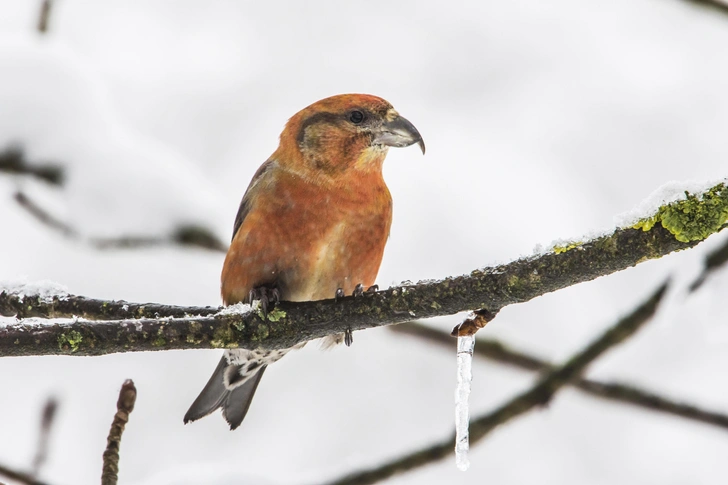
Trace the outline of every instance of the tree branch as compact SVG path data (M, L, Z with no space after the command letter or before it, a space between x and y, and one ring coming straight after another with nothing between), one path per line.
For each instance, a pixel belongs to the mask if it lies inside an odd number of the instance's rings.
M191 246L219 252L226 252L228 247L209 230L201 226L193 224L183 224L174 229L171 234L164 236L129 235L114 237L85 237L76 229L69 224L58 219L31 199L23 192L18 191L14 195L15 201L38 221L69 239L85 243L96 249L102 250L117 249L133 249L169 245Z
M684 0L698 7L700 7L714 10L721 13L728 14L728 4L720 0Z
M132 380L128 379L122 385L117 403L117 412L114 417L107 440L107 447L103 454L103 461L101 485L116 485L118 480L120 443L122 435L130 414L134 408L137 392Z
M57 164L32 164L27 161L22 147L18 145L11 145L0 152L0 172L4 172L19 175L29 175L54 185L63 185L65 174L63 167Z
M45 482L38 481L31 475L27 473L17 471L7 467L0 464L0 477L5 477L15 481L18 483L26 485L46 485Z
M481 440L498 426L529 411L535 407L547 404L558 390L579 376L590 363L614 346L629 338L645 323L653 316L667 288L666 282L645 302L639 306L629 315L623 318L596 340L561 366L555 368L541 379L529 390L515 397L505 404L493 411L470 422L470 440L471 446ZM368 485L444 458L454 452L454 435L446 440L415 452L376 468L355 473L334 481L328 485Z
M163 311L178 314L199 315L199 308L158 306L160 318L95 322L78 321L52 324L24 323L0 327L0 355L39 355L60 354L93 355L131 351L204 348L289 348L296 344L334 334L405 322L413 319L455 314L464 310L484 309L492 315L508 305L529 301L538 296L618 271L676 251L693 247L706 237L723 229L728 218L728 189L721 183L701 194L662 207L652 216L637 223L636 228L621 228L608 235L496 267L474 270L470 274L438 281L398 286L361 297L309 302L282 302L264 319L258 311L227 311L186 318L167 318ZM27 315L35 312L34 300L9 290L0 293L0 315L14 315L21 302ZM85 309L87 317L104 314L104 308L119 303L87 299L89 306L93 300L98 306ZM64 296L43 299L45 312L63 306Z
M35 477L39 476L41 470L47 459L50 433L53 425L58 405L58 401L53 396L47 399L42 413L37 450L32 465L32 471L31 476Z
M728 260L728 240L726 240L723 245L715 249L708 254L705 259L703 271L690 286L689 290L691 293L699 289L709 276L714 272L720 269Z
M728 415L701 409L697 406L678 402L651 392L630 385L614 382L604 382L583 378L579 378L568 384L590 395L610 400L672 415L716 426L728 430ZM493 339L480 339L476 339L475 355L481 357L520 368L539 372L552 371L556 365L521 351L516 351ZM413 322L390 327L390 329L396 332L421 338L452 350L455 348L455 339L444 332Z

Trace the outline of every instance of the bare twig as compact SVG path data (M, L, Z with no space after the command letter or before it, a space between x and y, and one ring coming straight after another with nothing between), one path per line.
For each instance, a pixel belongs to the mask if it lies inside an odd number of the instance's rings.
M578 389L594 396L625 404L629 404L646 409L652 410L728 429L728 415L705 410L691 404L681 403L649 391L626 384L611 382L602 382L584 378L580 378L570 383ZM498 362L529 370L542 372L551 371L555 368L554 364L538 358L521 351L511 349L499 342L491 339L478 339L475 348L475 355ZM414 322L388 327L393 331L422 338L452 350L455 346L455 339L443 332Z
M721 0L684 0L694 5L699 7L711 9L721 13L728 14L728 4Z
M470 421L470 441L471 445L481 440L498 426L539 406L547 404L558 390L580 375L589 364L608 350L630 337L645 323L652 317L667 288L667 284L663 284L648 300L639 306L629 315L621 319L616 325L609 329L600 337L564 364L554 369L539 380L537 384L529 390L517 396L492 412ZM334 481L329 485L363 485L372 484L406 471L426 465L450 455L454 450L454 436L446 440L375 468L355 473Z
M51 184L61 186L64 181L64 170L60 165L54 164L31 164L26 160L23 149L18 145L11 145L0 152L0 172L2 172L19 175L28 175L45 181Z
M46 483L37 480L30 474L18 471L0 464L0 477L4 477L13 480L18 483L26 485L46 485ZM0 485L4 485L3 482L0 481Z
M56 413L58 405L57 400L53 397L49 397L44 407L41 419L41 424L39 432L39 438L38 445L35 457L33 461L31 474L34 478L38 476L42 467L45 463L48 453L48 446L50 433Z
M706 280L713 272L717 270L727 262L728 262L728 238L724 243L724 244L710 252L706 257L703 270L696 280L690 285L689 290L691 293L699 289Z
M132 380L128 379L122 385L117 403L117 412L114 417L107 440L107 447L103 454L103 459L102 476L101 481L102 485L116 485L118 479L120 442L125 426L129 419L130 414L134 408L137 392Z
M99 250L118 249L132 249L168 245L192 246L219 252L227 251L227 246L210 231L198 225L181 225L168 236L123 236L111 238L85 237L68 223L61 221L44 209L22 192L18 191L14 194L14 198L18 204L26 210L38 221L68 238L86 243Z
M37 27L38 32L42 34L46 33L48 29L53 0L43 0L41 6Z
M29 198L25 193L19 191L14 194L14 198L17 203L31 214L36 220L70 238L78 238L79 236L75 230L65 223L61 221L43 209Z

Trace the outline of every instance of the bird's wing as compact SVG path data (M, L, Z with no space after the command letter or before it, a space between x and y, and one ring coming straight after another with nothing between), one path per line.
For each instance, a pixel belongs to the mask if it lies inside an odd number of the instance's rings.
M255 194L261 185L264 184L265 180L270 174L272 169L276 167L278 163L273 159L269 159L261 165L254 175L242 199L236 216L231 240L234 240L235 236L251 209L253 199Z

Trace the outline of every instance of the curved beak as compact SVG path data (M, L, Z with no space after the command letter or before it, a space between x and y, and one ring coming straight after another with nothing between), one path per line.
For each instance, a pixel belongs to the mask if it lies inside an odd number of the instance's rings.
M394 119L385 122L375 134L373 141L374 144L380 144L392 147L406 147L417 143L421 149L424 156L425 152L425 144L420 134L413 124L403 117L398 115Z

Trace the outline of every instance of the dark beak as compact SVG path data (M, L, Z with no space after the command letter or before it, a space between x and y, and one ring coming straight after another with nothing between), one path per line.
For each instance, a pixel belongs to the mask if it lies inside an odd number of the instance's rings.
M375 134L373 141L374 144L380 144L392 147L406 147L417 143L421 149L422 153L425 154L425 144L420 134L413 124L403 117L397 116L394 120L385 122Z

